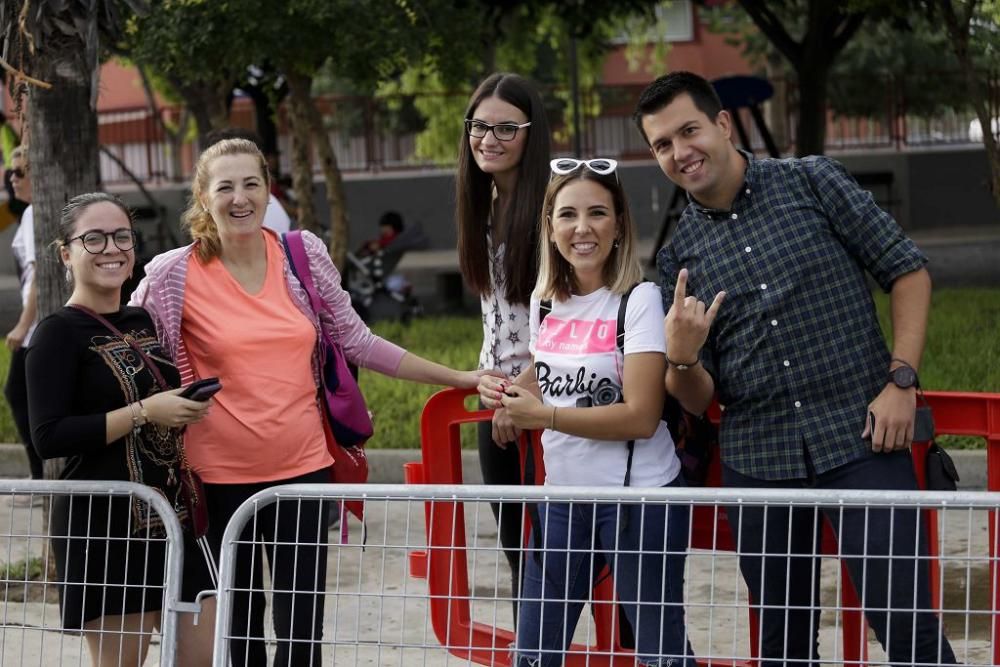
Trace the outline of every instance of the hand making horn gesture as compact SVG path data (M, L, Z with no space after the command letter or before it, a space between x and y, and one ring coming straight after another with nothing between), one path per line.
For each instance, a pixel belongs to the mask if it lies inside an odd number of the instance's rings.
M700 350L705 343L711 326L725 297L725 292L718 292L710 306L694 297L687 295L687 284L688 270L684 267L679 273L675 288L674 299L665 319L665 331L667 346L667 359L674 366L691 366L697 364Z

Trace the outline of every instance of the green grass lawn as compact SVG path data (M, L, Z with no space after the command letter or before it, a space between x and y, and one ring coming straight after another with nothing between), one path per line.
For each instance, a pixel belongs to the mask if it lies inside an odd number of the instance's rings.
M926 350L920 375L923 386L930 390L1000 392L1000 289L943 289L934 293ZM419 448L419 416L425 401L437 388L398 381L367 371L361 371L361 387L376 418L376 432L368 446L375 448ZM377 333L420 355L453 367L467 369L476 366L481 340L481 319L476 316L430 318L419 320L407 327L394 323L381 323L373 327ZM0 442L14 442L18 440L6 403L0 401ZM884 329L889 329L888 298L880 293L876 298ZM0 377L6 377L9 355L6 348L0 348ZM974 446L975 440L964 439L950 442L953 446ZM464 441L471 445L471 439L466 437Z

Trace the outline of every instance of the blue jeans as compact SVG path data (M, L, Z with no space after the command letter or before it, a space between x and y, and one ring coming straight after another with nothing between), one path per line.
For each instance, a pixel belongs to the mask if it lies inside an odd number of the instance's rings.
M732 506L726 509L734 541L741 553L740 568L761 622L761 658L763 667L784 665L794 660L800 665L818 664L819 592L820 513L828 518L839 540L842 557L864 607L866 618L893 665L926 664L953 664L957 661L935 613L914 611L931 608L927 561L915 557L928 553L922 520L916 509L864 507L825 508L820 512L810 508ZM900 490L915 490L917 486L909 450L868 456L807 479L767 481L748 477L723 465L723 483L728 487Z
M686 505L628 505L573 503L540 503L538 507L542 552L529 551L525 561L525 570L516 641L516 667L554 667L562 664L584 605L605 562L609 564L614 575L615 594L634 631L639 665L675 665L696 666L686 632L683 602L683 582L691 508ZM679 475L669 486L684 485Z

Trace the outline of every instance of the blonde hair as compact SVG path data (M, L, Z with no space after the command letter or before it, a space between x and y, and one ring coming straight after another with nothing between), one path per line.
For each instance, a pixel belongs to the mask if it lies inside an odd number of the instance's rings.
M8 159L8 164L18 158L25 160L26 165L30 165L28 150L28 146L25 144L21 144L13 149Z
M552 238L552 218L555 199L558 194L568 183L580 180L589 180L597 182L611 194L616 221L616 239L617 247L613 247L604 265L603 274L604 285L614 293L624 295L630 287L642 280L643 275L636 251L636 234L623 189L615 174L601 175L582 166L568 174L554 176L547 188L543 205L540 226L540 268L534 294L541 300L555 299L563 301L569 298L578 287L572 266L559 252Z
M217 226L210 213L202 204L202 196L208 188L211 177L211 164L216 158L227 156L248 155L257 159L266 187L270 185L269 175L266 160L255 143L245 139L234 138L222 140L208 147L201 153L195 167L188 207L182 215L182 226L188 229L189 234L196 243L196 251L202 262L220 256L222 248Z

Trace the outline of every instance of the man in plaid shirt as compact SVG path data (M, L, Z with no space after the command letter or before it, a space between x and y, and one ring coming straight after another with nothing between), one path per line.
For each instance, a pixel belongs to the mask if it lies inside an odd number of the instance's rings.
M675 72L655 80L641 95L634 118L666 177L688 192L689 203L670 242L657 255L665 312L668 366L665 386L691 413L703 413L717 390L724 410L720 437L725 485L767 488L917 489L910 449L915 413L916 373L923 351L931 288L924 255L839 163L827 158L757 159L731 144L731 120L708 81L688 72ZM927 549L916 510L846 509L824 512L837 532L843 555L871 626L894 664L956 662L935 613L914 611L931 608L926 561L915 559ZM733 507L727 512L740 553L740 568L760 614L764 665L818 662L820 521L811 509ZM885 346L864 272L892 296L893 352Z

